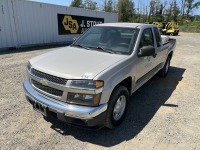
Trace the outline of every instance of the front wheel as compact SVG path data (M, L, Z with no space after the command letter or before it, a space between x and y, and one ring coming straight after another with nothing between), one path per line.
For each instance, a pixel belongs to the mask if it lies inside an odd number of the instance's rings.
M168 57L163 68L159 71L159 75L162 77L166 77L169 71L171 58L169 55Z
M127 89L123 86L120 85L116 87L113 92L108 103L108 107L106 117L105 126L109 128L113 128L120 125L124 119L125 115L126 114L129 100L129 93Z

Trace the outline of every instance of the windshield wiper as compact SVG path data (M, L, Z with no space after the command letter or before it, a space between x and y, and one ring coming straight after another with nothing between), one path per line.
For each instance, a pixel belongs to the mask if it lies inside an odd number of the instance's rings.
M115 54L115 52L114 52L110 49L106 49L99 46L97 47L96 48L104 52L111 53L111 54Z
M74 46L80 47L85 49L90 50L90 48L79 44L77 45L71 45Z

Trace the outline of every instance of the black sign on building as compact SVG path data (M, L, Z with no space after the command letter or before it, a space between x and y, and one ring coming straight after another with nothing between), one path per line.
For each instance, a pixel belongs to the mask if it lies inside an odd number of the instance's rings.
M94 25L104 23L104 18L98 18L82 16L68 15L62 14L58 14L58 29L59 35L72 34L81 34L85 32L86 30Z

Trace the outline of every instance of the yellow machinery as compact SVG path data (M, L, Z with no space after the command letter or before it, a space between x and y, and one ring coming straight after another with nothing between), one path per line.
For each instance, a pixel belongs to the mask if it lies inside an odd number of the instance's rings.
M155 24L158 28L161 34L168 35L173 35L174 36L179 34L178 23L176 22L167 22L169 23L163 22L153 22L153 24ZM146 24L149 24L149 22L146 22Z
M161 22L154 22L152 23L158 26L156 27L158 27L162 34L169 35L174 35L172 36L178 35L179 31L178 27L178 23L176 22L167 22L169 23Z
M178 35L179 31L178 24L177 22L168 22L166 25L165 30L166 28L166 34L169 35L174 35L172 36Z
M157 27L162 29L163 27L163 23L161 22L153 22L153 24L157 25Z
M163 28L164 30L165 23L161 22L153 22L153 24L157 26L160 32L160 34L163 34Z

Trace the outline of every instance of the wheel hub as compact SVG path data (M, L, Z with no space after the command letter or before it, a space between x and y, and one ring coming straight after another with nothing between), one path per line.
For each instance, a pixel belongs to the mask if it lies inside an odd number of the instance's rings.
M123 95L119 97L115 104L113 113L113 117L115 120L119 120L122 116L124 113L126 105L126 97Z

